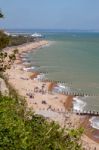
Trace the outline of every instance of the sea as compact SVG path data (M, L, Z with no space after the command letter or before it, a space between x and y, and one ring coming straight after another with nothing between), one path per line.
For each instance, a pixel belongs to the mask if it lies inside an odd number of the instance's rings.
M99 34L98 32L82 31L76 31L56 30L24 30L20 29L22 30L7 30L8 32L13 33L23 34L27 34L31 35L36 32L42 34L43 38L49 41L48 45L42 47L36 51L31 52L27 54L26 58L33 68L35 67L36 70L45 73L45 78L47 78L51 80L63 82L65 84L63 84L66 88L68 87L69 92L73 92L84 93L85 97L79 96L74 98L74 103L73 101L74 109L74 110L91 111L89 110L99 112ZM99 123L98 121L98 125L99 127Z

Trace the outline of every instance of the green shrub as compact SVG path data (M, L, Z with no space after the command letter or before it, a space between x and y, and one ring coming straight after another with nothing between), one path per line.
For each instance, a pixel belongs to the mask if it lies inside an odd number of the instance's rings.
M32 114L31 117L29 112L23 111L24 109L24 105L21 103L10 97L5 97L1 96L0 99L0 150L46 150L79 150L82 148L81 147L78 143L81 133L81 131L79 130L70 130L66 131L65 129L61 129L58 124L53 123L55 122L50 123L46 121L43 117L36 115Z

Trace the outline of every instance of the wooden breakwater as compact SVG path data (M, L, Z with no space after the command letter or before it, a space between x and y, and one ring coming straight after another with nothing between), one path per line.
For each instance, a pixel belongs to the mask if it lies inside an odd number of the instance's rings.
M56 92L64 95L69 95L67 96L71 95L69 96L75 96L73 97L78 96L82 96L80 97L87 96L97 96L94 94L90 93L86 93L82 91L78 91L74 89L70 88L70 90L60 91L58 91ZM49 82L56 86L58 85L56 84L63 84L65 86L66 85L70 85L70 86L67 87L71 87L72 82L71 84L70 82L69 84L65 82L61 81L52 80L48 79L38 79L38 81L43 82ZM48 72L45 72L46 73L44 74L48 74ZM52 92L54 87L53 85ZM44 73L44 72L40 72L40 73Z
M99 112L97 111L93 111L89 110L91 111L87 111L83 110L85 111L74 111L74 113L76 113L78 115L84 115L95 116L99 116Z

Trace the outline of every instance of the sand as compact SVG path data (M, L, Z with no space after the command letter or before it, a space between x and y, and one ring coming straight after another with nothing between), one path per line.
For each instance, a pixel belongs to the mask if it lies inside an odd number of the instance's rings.
M51 88L53 88L54 84L55 83L45 82L41 82L37 80L34 80L34 77L35 79L37 75L34 71L34 73L24 71L23 69L24 65L23 65L21 60L19 56L23 53L27 53L32 50L32 51L36 51L36 49L48 44L48 42L44 40L40 41L26 44L24 44L20 46L3 49L9 54L16 48L19 50L19 54L17 55L17 59L11 67L11 69L6 70L5 74L8 78L9 83L13 84L12 85L19 93L21 95L26 99L27 105L30 108L37 114L40 114L44 116L45 118L53 120L59 123L62 127L71 128L78 128L79 126L81 117L71 112L67 112L69 111L72 105L72 96L68 96L51 92ZM90 141L90 140L87 136L87 142Z

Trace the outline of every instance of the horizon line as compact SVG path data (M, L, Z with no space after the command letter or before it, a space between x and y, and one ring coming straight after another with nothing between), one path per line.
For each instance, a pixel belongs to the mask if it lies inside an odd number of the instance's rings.
M11 30L40 30L49 31L47 30L52 31L65 31L69 32L73 31L76 32L74 31L79 32L99 32L99 30L97 29L56 29L52 28L54 29L48 28L2 28L0 29Z

